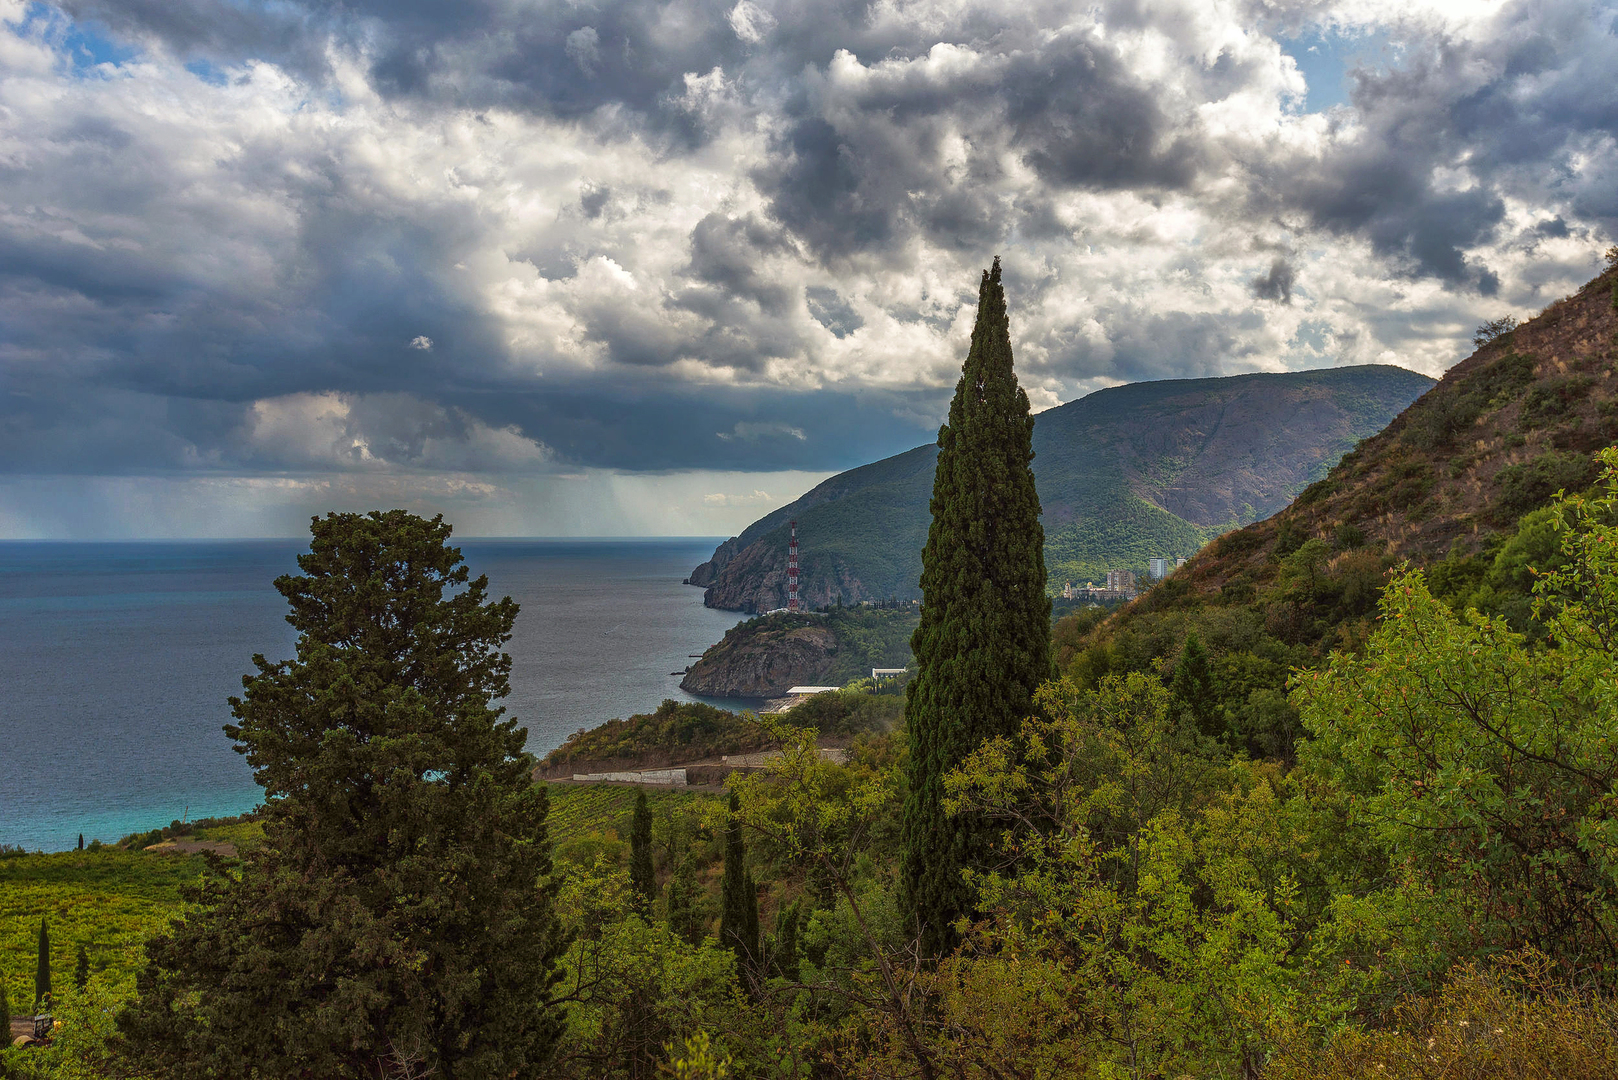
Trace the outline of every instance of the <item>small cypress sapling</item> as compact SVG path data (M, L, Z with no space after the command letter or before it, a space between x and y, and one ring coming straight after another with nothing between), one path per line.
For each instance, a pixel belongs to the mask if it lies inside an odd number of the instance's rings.
M631 832L631 854L630 871L633 896L637 911L644 917L649 917L656 893L655 870L652 851L652 818L645 791L638 792L633 814Z
M87 986L90 974L90 963L85 946L81 942L78 947L74 975L74 983L77 990L83 991Z
M694 904L698 889L693 867L688 859L680 859L676 863L668 885L665 906L666 925L671 933L693 946L700 943L705 933L702 919Z
M52 992L50 960L50 945L47 921L42 918L38 935L35 986L36 1008L42 1009L48 1006L48 1000Z
M734 953L740 968L749 973L753 970L757 953L757 915L756 894L745 866L745 850L736 817L739 810L739 800L733 792L729 800L729 823L726 830L721 898L720 944Z

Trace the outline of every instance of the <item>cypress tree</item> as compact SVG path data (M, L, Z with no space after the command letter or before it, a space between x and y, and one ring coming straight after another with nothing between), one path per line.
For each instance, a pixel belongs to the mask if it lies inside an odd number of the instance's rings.
M995 830L971 815L947 816L942 806L944 776L987 739L1014 732L1032 711L1034 689L1051 676L1050 629L1039 503L1031 467L1033 422L1027 397L1015 378L999 259L981 281L977 320L946 424L940 430L929 534L923 553L921 622L911 641L917 672L907 689L906 716L910 753L903 829L902 900L926 956L942 954L954 945L952 921L969 910L971 901L961 870L985 861Z
M666 902L666 923L670 932L692 945L699 945L705 933L702 916L696 909L695 901L700 889L695 877L694 870L689 859L681 859L676 862L668 887Z
M1187 636L1170 685L1171 693L1193 720L1200 734L1216 738L1224 734L1224 720L1221 714L1211 659L1195 631L1190 631Z
M74 975L75 988L81 991L86 988L90 973L90 963L85 946L81 943L78 947Z
M47 922L42 918L38 936L35 984L36 994L36 1009L48 1008L48 1000L52 992L50 957L50 945Z
M10 1045L10 1022L11 1018L9 998L4 977L0 975L0 1033L4 1033L6 1041L4 1045Z
M258 655L226 729L265 790L264 837L233 874L215 871L187 895L197 906L147 944L148 966L138 975L136 996L118 1018L117 1049L137 1073L164 1080L426 1075L469 1078L544 1075L562 1026L562 1010L553 1000L564 941L554 907L547 790L533 781L525 730L494 703L508 693L511 658L504 652L518 609L510 599L490 601L485 577L472 579L446 523L399 512L329 515L313 522L311 550L297 560L304 574L276 579L299 637L294 658L276 663Z
M646 795L643 789L637 795L631 826L631 856L630 869L632 889L637 910L644 917L649 916L656 893L655 872L652 850L652 820Z
M739 967L748 974L752 971L758 951L758 923L756 893L745 867L745 851L736 815L739 809L739 800L733 792L729 800L730 821L726 831L721 896L720 944L734 953Z

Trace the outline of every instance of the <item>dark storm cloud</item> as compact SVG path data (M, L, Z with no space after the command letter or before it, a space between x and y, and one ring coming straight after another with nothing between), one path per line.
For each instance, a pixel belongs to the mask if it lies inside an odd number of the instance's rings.
M531 467L534 460L629 469L840 467L916 444L936 420L961 310L990 255L1006 253L1028 368L1053 396L1084 381L1212 374L1286 358L1256 351L1268 320L1300 319L1314 299L1307 249L1368 247L1374 275L1429 280L1468 298L1528 290L1499 260L1529 247L1618 232L1612 133L1618 130L1618 49L1610 17L1572 0L1517 4L1472 38L1401 22L1397 61L1353 72L1352 104L1315 136L1279 139L1262 103L1221 128L1215 105L1277 97L1274 50L1239 46L1196 5L964 5L957 11L864 3L608 0L597 3L260 0L62 0L80 28L164 57L228 68L229 87L181 79L153 94L161 107L45 110L0 162L0 450L5 470L73 472L210 469ZM1268 247L1235 243L1223 300L1215 296L1216 260L1187 235L1274 229L1294 235ZM1167 205L1202 224L1190 229L1109 220L1129 204L1142 219ZM249 60L275 64L291 88L253 83ZM1249 251L1291 251L1255 277ZM244 95L240 121L224 125L226 93ZM1134 294L1168 281L1168 307ZM1334 341L1355 343L1359 324L1334 327ZM547 152L521 159L527 129Z
M691 260L686 271L689 276L704 283L716 286L731 296L752 300L766 313L779 314L794 299L786 287L770 280L764 270L764 260L773 255L791 255L793 250L782 230L752 218L734 219L718 214L709 214L691 232Z
M1439 35L1413 35L1399 65L1355 69L1351 96L1361 131L1346 136L1319 160L1280 166L1268 192L1282 206L1303 211L1314 225L1338 234L1363 236L1400 271L1493 295L1499 288L1498 274L1466 253L1492 239L1504 222L1508 194L1538 201L1550 193L1579 216L1600 222L1607 232L1618 231L1618 203L1611 174L1577 175L1570 162L1618 129L1618 89L1607 74L1618 61L1618 38L1597 12L1579 3L1520 3L1507 7L1487 41L1454 41ZM1470 175L1470 180L1448 174L1453 169Z
M1295 279L1295 270L1285 258L1277 257L1272 263L1268 271L1253 279L1251 283L1252 292L1256 298L1290 304L1292 299L1292 290Z

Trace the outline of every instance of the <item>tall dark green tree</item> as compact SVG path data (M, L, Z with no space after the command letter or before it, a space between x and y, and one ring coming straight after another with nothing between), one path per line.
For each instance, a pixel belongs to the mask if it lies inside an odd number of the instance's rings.
M754 970L759 952L756 891L745 865L745 850L740 826L735 819L740 806L737 796L732 792L729 801L730 816L725 838L721 901L720 944L734 953L739 967L750 977Z
M47 921L42 918L38 934L35 982L35 992L36 1008L46 1007L52 991L50 949L50 944Z
M90 963L86 947L80 942L77 951L74 975L75 988L82 991L86 988L90 974Z
M649 917L656 895L656 884L652 848L652 818L645 792L641 790L637 795L631 826L631 856L630 869L632 890L637 908L643 917Z
M392 511L315 518L310 552L298 558L303 574L276 579L299 635L295 659L273 663L257 655L227 729L265 790L264 843L247 854L237 875L216 871L190 898L201 906L151 941L135 1000L119 1018L119 1048L140 1071L158 1077L435 1076L468 1078L540 1075L553 1050L563 1020L553 998L562 939L554 910L545 788L533 784L525 730L492 703L507 693L511 658L502 652L518 610L510 598L489 602L486 578L471 579L443 521Z
M0 1033L4 1033L8 1043L10 1038L9 1034L11 1017L9 996L6 988L4 976L0 976Z
M1187 635L1170 683L1170 690L1181 709L1191 717L1199 733L1206 736L1219 737L1224 733L1225 727L1211 658L1194 630Z
M921 622L911 641L917 672L907 689L906 720L910 745L908 790L903 829L902 896L925 955L938 955L953 946L952 921L969 910L971 900L961 872L988 859L994 829L977 817L944 813L944 776L989 737L1014 733L1032 710L1033 690L1052 675L1049 620L1040 508L1031 467L1033 424L1028 399L1015 378L999 259L981 281L978 312L967 359L938 442L940 448L931 503L932 521L923 554Z

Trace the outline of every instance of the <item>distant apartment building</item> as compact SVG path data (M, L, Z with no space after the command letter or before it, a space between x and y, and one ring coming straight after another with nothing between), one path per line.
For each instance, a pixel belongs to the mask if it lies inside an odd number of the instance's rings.
M1132 593L1136 591L1137 585L1136 576L1132 571L1124 570L1109 570L1107 574L1107 590L1123 593Z
M1184 566L1188 560L1184 557L1178 557L1175 561L1175 568L1177 569Z
M1164 558L1153 558L1149 560L1149 574L1152 578L1160 580L1166 577L1170 571L1170 563L1168 559Z

